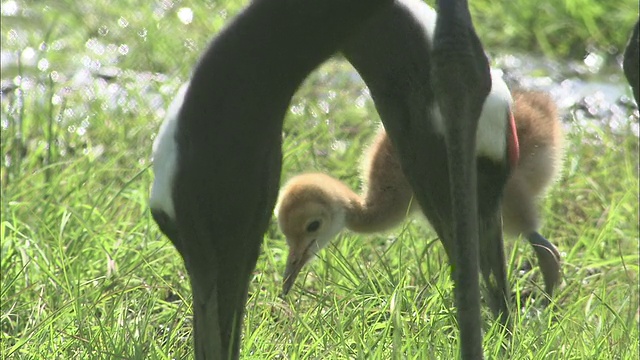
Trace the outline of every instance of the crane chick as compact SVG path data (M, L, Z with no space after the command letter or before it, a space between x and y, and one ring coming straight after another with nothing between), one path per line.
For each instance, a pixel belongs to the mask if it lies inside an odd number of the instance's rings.
M363 183L363 196L358 195L342 182L322 173L301 174L289 180L281 190L276 210L279 227L286 237L289 248L283 286L283 296L288 293L303 266L345 228L358 233L373 233L389 230L400 224L408 214L420 209L412 200L413 192L402 171L397 152L382 128L373 141L364 160ZM519 149L515 150L518 160L511 172L504 191L502 206L505 232L512 236L524 235L535 250L543 276L547 293L551 295L554 288L560 282L560 255L555 246L537 232L540 226L540 216L536 207L536 201L557 177L562 164L563 138L555 104L546 93L529 91L516 91L512 94L514 102L513 108Z

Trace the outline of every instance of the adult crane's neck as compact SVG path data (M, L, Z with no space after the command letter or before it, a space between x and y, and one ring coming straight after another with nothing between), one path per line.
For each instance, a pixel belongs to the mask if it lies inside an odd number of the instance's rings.
M359 27L380 7L392 0L366 0L344 1L336 0L314 1L262 0L251 3L230 26L223 30L216 38L201 59L194 73L181 113L181 121L178 143L185 147L194 142L215 142L208 129L214 129L211 123L216 122L215 128L222 140L232 138L240 131L279 133L280 126L272 126L272 121L280 123L292 94L309 72L336 51L342 39ZM240 121L246 125L226 127L220 123Z
M434 101L431 79L431 41L435 30L436 12L421 0L397 0L389 10L376 14L363 29L350 38L342 48L344 55L356 69L369 88L377 109L386 125L392 125L384 119L412 116L421 117L417 114L407 114L406 111L420 110L427 111L426 105Z

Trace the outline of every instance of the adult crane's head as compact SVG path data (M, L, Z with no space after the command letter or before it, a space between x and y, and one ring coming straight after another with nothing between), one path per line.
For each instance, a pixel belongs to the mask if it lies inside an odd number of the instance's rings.
M154 148L154 185L151 202L153 217L183 257L191 282L193 294L195 351L197 359L238 358L243 314L249 283L277 196L282 160L281 148L283 119L292 95L303 80L312 70L337 51L340 44L392 0L321 0L299 1L266 0L252 2L215 37L198 62L188 87L179 95Z

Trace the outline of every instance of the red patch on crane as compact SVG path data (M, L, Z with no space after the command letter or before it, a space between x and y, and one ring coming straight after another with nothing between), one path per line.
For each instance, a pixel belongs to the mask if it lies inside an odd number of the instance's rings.
M509 127L510 129L508 137L508 145L507 143L509 161L512 169L516 167L519 161L520 154L519 153L519 142L518 137L517 130L514 117L513 112L509 111Z

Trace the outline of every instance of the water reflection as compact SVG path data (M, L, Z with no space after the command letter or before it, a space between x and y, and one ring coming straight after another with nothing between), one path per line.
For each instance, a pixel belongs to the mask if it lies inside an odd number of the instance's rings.
M122 69L117 66L117 56L129 53L128 45L103 44L98 38L91 38L84 43L90 54L76 55L80 68L64 72L52 69L49 60L43 57L38 59L37 52L31 48L26 49L19 55L25 67L30 64L27 60L35 62L36 73L25 71L25 75L2 80L3 115L2 120L3 129L10 128L16 112L17 97L8 100L14 104L8 107L5 101L9 94L20 88L25 99L45 109L52 105L61 108L56 119L60 127L80 138L89 136L95 112L108 112L120 117L127 116L148 118L151 125L159 123L164 115L164 111L175 91L185 79L163 74ZM586 59L584 63L564 64L525 55L505 55L495 59L494 64L503 70L505 78L511 86L542 90L550 93L557 103L567 122L567 127L586 127L595 123L608 132L627 136L630 128L633 136L638 136L638 108L630 97L630 91L619 69L607 69L595 58ZM336 109L343 111L350 105L360 110L371 102L369 93L355 71L346 62L333 60L333 66L322 67L311 76L304 91L295 98L290 107L290 115L300 119L310 127L334 123ZM18 60L15 53L2 51L2 68ZM119 25L125 27L129 25L126 19L120 18ZM369 126L369 119L361 119L361 126ZM599 70L595 75L590 70L595 68ZM343 129L331 129L338 134ZM346 123L344 127L355 126Z
M18 12L19 8L17 2L12 0L2 2L0 9L0 13L4 16L15 16Z
M635 137L639 136L638 117L638 108L631 96L631 91L622 74L620 66L606 67L602 56L592 53L582 62L571 61L564 63L543 58L539 58L528 55L507 55L497 58L496 62L504 71L507 81L511 87L519 87L545 91L549 93L557 103L561 113L566 120L571 122L566 126L587 128L595 123L610 132L617 135L627 135L629 128Z

